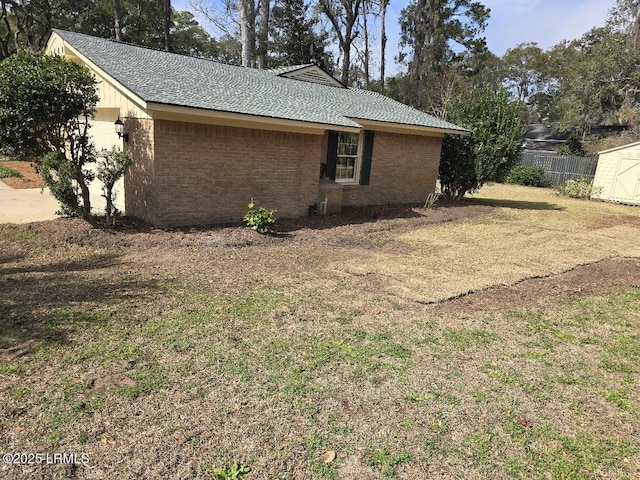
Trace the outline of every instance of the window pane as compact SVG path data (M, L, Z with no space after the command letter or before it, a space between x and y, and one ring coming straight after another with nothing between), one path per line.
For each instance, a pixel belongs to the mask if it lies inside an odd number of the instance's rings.
M338 135L337 157L336 168L336 179L340 179L347 180L354 179L355 175L356 166L358 159L359 135L358 133L345 132L339 132Z

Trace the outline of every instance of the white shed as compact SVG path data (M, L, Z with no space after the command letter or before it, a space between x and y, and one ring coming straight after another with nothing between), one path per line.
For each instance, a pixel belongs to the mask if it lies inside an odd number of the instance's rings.
M640 205L640 141L600 152L594 180L592 198L627 204Z

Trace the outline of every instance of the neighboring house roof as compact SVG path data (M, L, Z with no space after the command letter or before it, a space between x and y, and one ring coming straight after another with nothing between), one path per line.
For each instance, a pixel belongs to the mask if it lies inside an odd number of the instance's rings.
M113 79L146 102L322 124L337 127L362 127L358 120L364 120L427 128L454 133L464 133L464 129L402 104L375 92L311 82L301 77L286 78L287 74L305 69L316 69L328 77L320 68L309 65L299 66L280 72L253 69L228 65L209 60L148 49L114 41L60 30L54 30L67 44Z
M525 149L530 151L553 152L563 144L565 143L568 136L568 134L555 131L552 126L540 124L530 124L526 126L525 143Z

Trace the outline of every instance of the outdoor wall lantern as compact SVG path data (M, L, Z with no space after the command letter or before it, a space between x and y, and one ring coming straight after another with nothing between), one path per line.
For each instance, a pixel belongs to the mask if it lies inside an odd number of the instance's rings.
M124 133L124 124L120 118L118 117L114 124L115 126L115 130L119 138L123 138L124 142L128 142L129 140L129 135L128 133Z

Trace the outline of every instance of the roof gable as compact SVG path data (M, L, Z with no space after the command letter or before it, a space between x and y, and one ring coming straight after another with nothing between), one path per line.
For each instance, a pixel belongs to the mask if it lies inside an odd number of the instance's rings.
M328 86L343 88L347 88L344 84L314 64L306 64L304 65L298 65L268 70L276 75L283 77L294 79L311 83L316 83Z
M444 132L466 132L461 128L373 92L330 85L332 77L313 65L291 67L278 73L223 64L214 61L164 52L71 32L54 30L53 34L58 36L94 66L147 103L160 104L231 113L327 125L328 128L362 128L357 119L388 123L417 130Z

